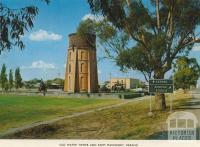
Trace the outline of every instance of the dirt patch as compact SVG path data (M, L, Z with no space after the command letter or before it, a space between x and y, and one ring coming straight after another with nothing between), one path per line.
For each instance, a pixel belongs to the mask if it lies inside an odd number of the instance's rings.
M35 127L23 130L23 131L18 132L11 135L5 136L5 138L9 138L11 139L16 138L14 139L18 138L21 139L19 138L23 139L21 138L26 139L33 139L35 138L40 139L45 138L44 135L44 134L48 134L49 135L54 133L62 127L60 126L59 126L56 124L45 124Z

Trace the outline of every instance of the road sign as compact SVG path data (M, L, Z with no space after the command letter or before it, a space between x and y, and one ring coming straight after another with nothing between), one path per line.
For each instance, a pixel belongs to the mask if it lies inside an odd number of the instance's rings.
M173 80L163 79L152 79L154 80L149 80L149 92L152 93L157 93L155 92L164 93L173 93L174 86L173 85Z
M149 82L149 84L165 84L163 85L168 84L172 84L173 86L173 80L165 79L150 79Z

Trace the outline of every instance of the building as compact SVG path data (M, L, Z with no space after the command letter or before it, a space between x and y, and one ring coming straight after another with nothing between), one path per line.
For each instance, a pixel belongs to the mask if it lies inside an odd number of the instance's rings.
M64 87L64 91L69 92L75 93L76 92L84 92L93 93L98 92L98 78L97 71L96 50L96 36L92 34L88 34L84 37L80 37L78 34L74 33L69 35L69 44L67 60L66 69L65 80Z
M63 86L57 83L52 83L48 85L48 88L51 89L63 89Z
M124 85L122 86L126 89L133 89L138 88L139 84L140 86L140 81L138 79L126 78L111 78L111 87L110 85L108 86L112 88L112 87L117 84Z

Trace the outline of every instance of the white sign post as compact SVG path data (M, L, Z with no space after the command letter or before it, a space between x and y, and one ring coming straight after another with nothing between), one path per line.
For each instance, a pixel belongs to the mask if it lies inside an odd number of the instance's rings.
M171 93L170 95L170 112L174 111L173 110L173 97Z
M152 96L150 94L150 98L149 109L150 107L148 115L151 116L153 115L152 110Z

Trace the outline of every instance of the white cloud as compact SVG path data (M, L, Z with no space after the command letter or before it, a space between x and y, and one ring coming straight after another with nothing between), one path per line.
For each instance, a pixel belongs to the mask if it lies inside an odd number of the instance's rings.
M63 39L62 38L62 36L61 35L50 32L48 32L44 30L40 29L39 31L34 32L29 35L29 39L33 41L42 41L51 40L55 41Z
M89 19L94 20L98 22L99 21L101 21L105 18L101 15L95 15L90 13L85 15L82 17L82 20L86 20Z
M101 74L102 73L101 70L98 70L98 74Z
M200 51L200 45L196 46L194 46L192 50L193 51Z
M64 64L63 67L66 68L66 64Z
M41 60L37 61L33 61L31 65L29 66L23 66L20 68L25 69L41 69L45 70L50 69L55 69L56 68L54 64L50 63L47 63Z

